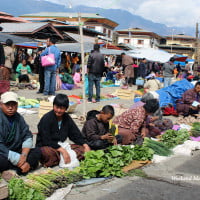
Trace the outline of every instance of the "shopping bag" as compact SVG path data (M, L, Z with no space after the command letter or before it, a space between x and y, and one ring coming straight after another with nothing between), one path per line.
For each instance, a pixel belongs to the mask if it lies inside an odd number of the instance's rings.
M60 160L59 167L63 168L67 168L72 169L79 166L80 164L78 159L77 158L76 152L73 150L71 148L70 144L66 142L58 142L59 145L67 151L69 155L71 160L70 163L68 163L66 164L62 155L61 153L60 156Z
M144 79L142 77L138 77L136 80L136 85L143 86L144 84Z
M41 63L43 67L45 67L55 65L55 58L54 54L50 53L50 47L49 50L48 55L42 56L41 57Z

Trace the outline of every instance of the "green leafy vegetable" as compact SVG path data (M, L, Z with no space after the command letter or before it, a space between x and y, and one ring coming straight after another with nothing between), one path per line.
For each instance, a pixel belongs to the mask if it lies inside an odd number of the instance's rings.
M168 148L172 148L180 144L182 144L187 140L189 139L189 135L190 136L188 131L186 130L188 129L182 129L178 131L177 131L170 129L171 130L167 130L161 137L161 142L167 146Z
M146 137L144 139L143 145L153 150L155 154L162 156L168 156L172 154L172 151L163 143L150 139Z
M192 136L196 137L200 136L200 122L194 122L192 125L192 129L190 131L192 135Z

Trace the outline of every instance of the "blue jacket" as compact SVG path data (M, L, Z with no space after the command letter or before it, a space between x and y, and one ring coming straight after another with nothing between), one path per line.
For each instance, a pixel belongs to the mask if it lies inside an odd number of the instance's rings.
M46 48L40 55L43 56L47 55L51 53L54 54L55 58L55 65L51 66L45 67L46 70L56 71L56 69L60 66L61 60L60 51L55 45L51 45L51 46Z

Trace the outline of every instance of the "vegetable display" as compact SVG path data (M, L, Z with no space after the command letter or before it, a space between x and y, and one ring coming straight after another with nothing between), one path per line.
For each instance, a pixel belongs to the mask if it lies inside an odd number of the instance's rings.
M24 97L19 97L18 107L19 106L32 106L33 107L37 105L38 103L39 105L39 101L36 99L27 99Z
M83 175L83 177L87 179L95 177L104 177L115 176L120 177L124 175L123 171L122 173L122 169L125 165L126 166L132 162L132 160L151 160L153 156L154 152L153 150L143 146L136 145L133 149L129 146L111 146L107 149L105 151L103 150L91 151L86 153L85 156L85 160L81 162L81 172Z
M188 129L182 129L177 131L170 129L166 131L161 137L161 142L167 146L168 148L172 148L180 144L182 144L187 140L189 139L189 135L190 136L188 131L186 130Z
M105 85L110 85L114 84L112 80L108 80L108 81L103 82L100 84Z
M66 187L68 184L82 180L82 176L80 172L79 168L76 169L72 171L71 171L67 169L64 169L57 171L50 169L51 170L46 170L40 174L30 174L23 180L19 178L12 178L9 182L9 197L10 199L21 200L42 200L51 195L55 190L59 188Z
M192 136L196 137L200 136L200 122L194 122L192 125L192 127L190 131Z
M29 187L25 184L23 180L18 178L14 178L10 180L9 183L8 188L9 186L9 199L14 200L44 200L45 198L46 197L39 192L31 187Z
M150 139L146 137L144 139L143 145L153 150L155 154L162 156L168 156L172 154L172 151L163 143Z

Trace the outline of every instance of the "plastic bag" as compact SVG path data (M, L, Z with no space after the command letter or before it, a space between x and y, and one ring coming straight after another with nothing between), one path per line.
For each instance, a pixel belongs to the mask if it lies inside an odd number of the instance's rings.
M75 151L72 150L70 144L66 142L58 142L58 144L68 152L70 156L71 161L72 162L65 164L64 159L62 155L63 154L60 154L60 158L59 167L63 168L67 168L71 169L79 166L80 164L78 158L77 160L77 156L75 152Z

